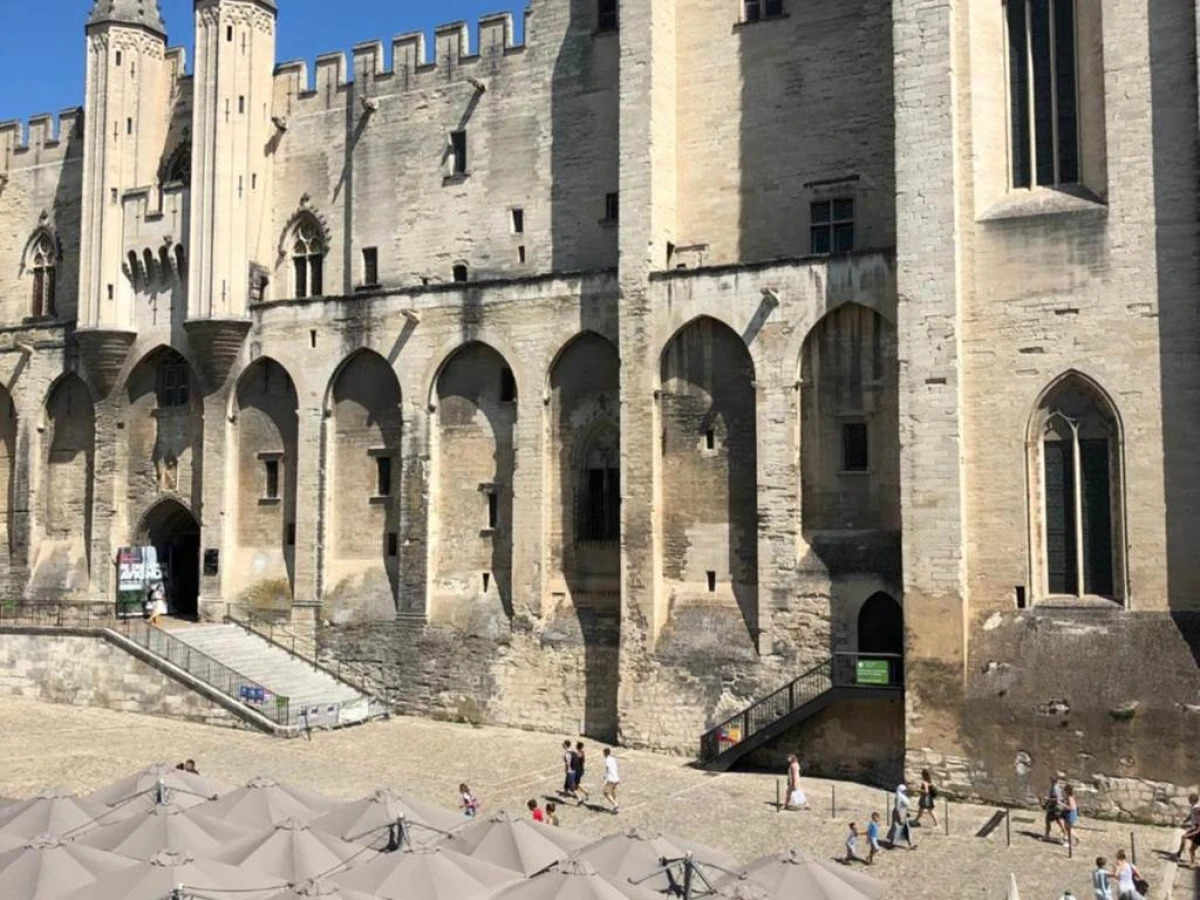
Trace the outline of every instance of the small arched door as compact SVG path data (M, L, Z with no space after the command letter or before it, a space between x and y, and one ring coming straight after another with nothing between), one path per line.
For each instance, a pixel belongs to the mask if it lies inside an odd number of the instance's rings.
M166 499L153 506L143 517L137 537L139 544L156 547L159 564L163 571L169 615L192 618L198 615L200 548L200 526L191 512L178 501Z
M873 595L863 604L858 617L858 651L860 658L877 654L889 660L890 682L897 683L902 679L903 669L904 639L903 613L900 603L887 593L879 592Z

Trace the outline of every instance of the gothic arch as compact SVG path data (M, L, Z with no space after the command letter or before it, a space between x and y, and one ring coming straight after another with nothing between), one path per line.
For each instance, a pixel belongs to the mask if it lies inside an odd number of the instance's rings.
M55 232L45 223L35 229L27 242L21 261L21 273L30 279L29 314L32 318L53 317L56 312L58 268L62 258L61 244Z
M1128 602L1126 525L1125 516L1124 430L1119 410L1109 393L1092 377L1072 368L1058 377L1041 392L1030 413L1026 441L1031 587L1035 602L1074 600L1082 602L1106 601Z
M742 337L725 324L703 315L677 331L660 353L658 411L662 437L658 447L661 497L660 512L663 576L676 606L711 604L737 606L752 646L757 647L759 627L758 588L758 454L757 399L754 361Z
M393 368L383 356L368 348L360 348L343 360L331 377L325 397L326 420L323 445L325 457L323 502L325 510L325 608L379 616L394 615L398 599L401 569L401 522L403 475L402 437L403 433L402 388Z

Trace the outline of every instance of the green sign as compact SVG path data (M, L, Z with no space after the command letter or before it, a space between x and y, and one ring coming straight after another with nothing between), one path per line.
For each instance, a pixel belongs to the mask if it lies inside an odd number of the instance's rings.
M861 685L881 685L886 686L891 683L890 672L890 664L889 660L858 659L857 664L857 683Z

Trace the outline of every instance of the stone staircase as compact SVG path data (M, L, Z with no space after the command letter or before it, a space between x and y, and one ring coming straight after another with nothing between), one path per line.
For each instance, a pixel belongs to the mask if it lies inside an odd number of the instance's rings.
M263 687L277 698L287 698L290 724L296 727L335 727L365 721L388 712L383 704L260 636L230 624L202 624L170 627L171 636Z

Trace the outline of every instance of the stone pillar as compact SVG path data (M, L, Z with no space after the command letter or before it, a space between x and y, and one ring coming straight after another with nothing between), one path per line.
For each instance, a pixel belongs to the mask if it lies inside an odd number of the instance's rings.
M198 608L201 619L207 621L220 621L229 610L229 598L224 591L228 569L234 562L234 539L230 505L233 501L228 486L233 484L236 494L236 471L231 472L230 467L237 467L237 455L228 453L230 396L234 388L226 382L204 397L202 452L199 462L201 469L201 499L196 513L201 529L200 554L200 585ZM210 551L218 553L218 574L206 574L203 557Z
M620 307L622 507L622 612L620 650L621 683L618 704L618 739L641 744L653 741L653 704L642 703L643 691L653 691L649 676L656 638L665 618L658 589L661 570L657 532L658 482L656 475L657 419L655 393L660 342L653 326L649 279L652 270L665 267L666 243L674 238L675 190L674 56L675 0L645 0L621 3L620 56L620 191L622 215L620 230Z
M431 495L430 432L433 422L424 397L416 397L405 403L401 444L402 461L399 489L401 493L400 522L400 593L398 609L400 614L426 618L428 613L428 595L429 571L432 561L429 556L430 536L432 525L429 499Z
M512 573L514 618L540 618L542 611L544 520L544 419L543 386L545 373L532 369L523 369L524 383L519 385L514 439L515 453L513 476L512 541Z
M958 288L965 250L957 220L960 164L956 139L956 119L966 113L957 106L954 74L962 67L955 28L964 28L952 0L897 0L894 6L897 209L897 272L899 303L900 417L904 596L906 628L907 742L909 754L936 743L940 753L956 753L966 664L966 611L961 341L962 327Z
M117 494L124 480L120 475L120 467L124 462L124 405L118 396L109 395L98 398L95 407L95 417L92 512L90 558L92 601L98 603L115 603L116 551L127 541L125 499Z
M331 476L326 471L327 442L325 411L321 405L302 405L298 411L296 476L294 570L293 581L293 620L319 618L321 599L320 569L321 565L321 551L328 507L327 495Z

